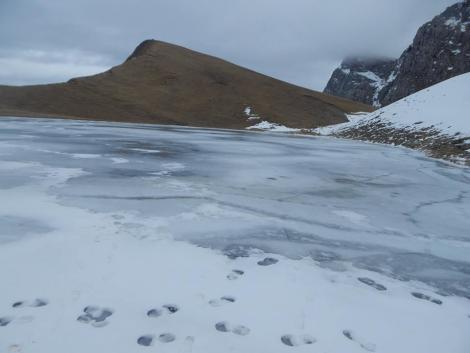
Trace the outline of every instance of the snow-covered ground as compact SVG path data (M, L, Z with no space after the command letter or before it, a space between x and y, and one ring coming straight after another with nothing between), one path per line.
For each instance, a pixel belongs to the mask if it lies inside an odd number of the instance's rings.
M252 126L247 127L246 129L249 130L260 130L274 132L298 132L301 130L299 129L287 127L283 125L266 121L262 121Z
M63 353L120 352L288 352L469 353L470 341L470 217L470 169L452 167L409 150L335 139L188 128L36 119L0 119L0 352Z
M376 119L389 124L394 127L402 129L421 130L424 128L431 128L444 135L453 136L457 134L461 136L470 136L470 101L469 97L470 87L470 72L450 79L418 92L372 113L352 116L351 122L317 129L321 133L325 134L364 124Z
M418 92L381 109L371 113L358 114L349 116L349 122L315 129L313 131L321 135L329 135L405 146L426 151L432 156L447 159L460 164L470 165L470 72L450 79Z

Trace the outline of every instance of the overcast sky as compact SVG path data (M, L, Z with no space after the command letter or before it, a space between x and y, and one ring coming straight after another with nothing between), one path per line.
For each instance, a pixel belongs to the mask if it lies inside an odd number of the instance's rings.
M100 72L122 62L143 39L152 38L174 43L217 56L257 71L297 84L319 90L323 89L332 71L345 56L359 54L397 57L411 42L418 27L458 0L205 0L0 0L0 84L30 84L62 81L74 77Z

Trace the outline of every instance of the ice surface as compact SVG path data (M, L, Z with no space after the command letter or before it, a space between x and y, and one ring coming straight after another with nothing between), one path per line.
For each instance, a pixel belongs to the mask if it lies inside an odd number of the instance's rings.
M175 352L299 352L468 353L470 322L470 170L456 168L405 149L327 138L234 131L92 122L10 118L0 120L0 352L68 353L99 352L123 353L144 351Z

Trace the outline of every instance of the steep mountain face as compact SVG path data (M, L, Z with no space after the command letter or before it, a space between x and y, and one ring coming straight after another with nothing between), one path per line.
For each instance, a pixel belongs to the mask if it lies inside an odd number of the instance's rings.
M362 72L374 72L376 64L372 59L360 67L359 71L351 69L343 63L340 68L335 70L324 92L338 96L345 97L377 106L387 105L423 89L450 78L470 71L470 0L465 0L450 7L431 21L425 24L419 29L413 42L395 62L389 61L387 67L394 66L391 71L383 71L383 75L360 81L358 79ZM344 66L345 70L340 73Z
M254 124L245 113L248 107L253 114L271 122L298 128L308 128L346 121L346 113L369 110L370 107L289 84L257 73L225 61L178 46L153 40L142 42L124 63L98 75L73 79L66 83L47 85L19 87L0 86L0 115L68 117L74 118L198 126L228 128L244 128Z
M393 59L385 59L371 58L367 59L355 58L348 58L342 62L341 66L335 70L324 91L326 93L343 97L370 105L379 106L378 96L381 90L385 86L390 75L394 69L397 61Z
M450 78L470 71L470 0L466 0L450 7L441 14L420 28L412 44L402 55L399 59L394 73L395 79L380 92L380 101L384 106L418 91Z

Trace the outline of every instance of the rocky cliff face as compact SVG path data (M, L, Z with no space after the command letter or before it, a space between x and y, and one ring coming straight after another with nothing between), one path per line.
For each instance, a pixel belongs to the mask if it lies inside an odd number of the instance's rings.
M381 91L379 100L383 105L387 105L420 90L450 78L470 71L470 0L455 4L420 28L412 44L402 55L399 59L395 71L396 78Z
M368 60L358 69L348 67L347 62L334 72L324 92L379 106L387 105L418 91L450 78L470 71L470 0L466 0L455 4L429 22L425 24L419 29L413 42L395 62L390 61L385 65L388 69L392 65L392 70L383 70L381 75L377 74L377 78L371 77L361 81L357 78L364 72L376 72L376 64L375 60Z
M324 91L326 93L343 97L370 105L379 106L379 93L386 84L389 77L396 65L396 60L392 59L380 59L372 58L368 59L354 58L348 58L342 62L341 66L335 70Z

